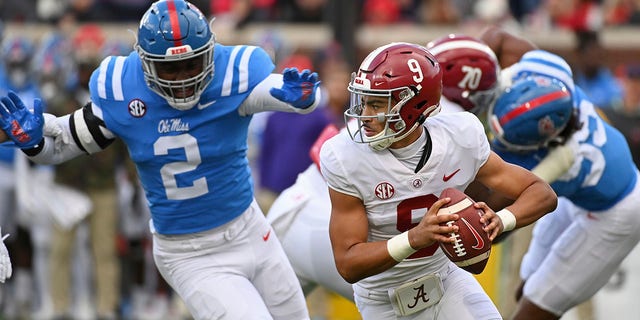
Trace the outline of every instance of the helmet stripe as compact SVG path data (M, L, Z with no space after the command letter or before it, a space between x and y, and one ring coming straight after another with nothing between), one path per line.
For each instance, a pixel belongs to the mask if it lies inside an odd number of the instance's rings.
M570 95L568 91L555 91L536 98L529 101L515 108L500 118L499 123L503 125L510 121L514 118L522 114L538 107L546 103L566 97Z
M180 23L179 21L175 3L173 0L169 0L171 1L167 1L168 11L172 31L174 32L173 38L178 40L174 40L175 46L181 46L183 45L182 41L182 37L180 27Z

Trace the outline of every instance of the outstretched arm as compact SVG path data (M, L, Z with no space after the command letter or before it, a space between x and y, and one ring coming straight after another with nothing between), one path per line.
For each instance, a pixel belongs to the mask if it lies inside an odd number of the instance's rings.
M319 86L320 84L317 73L313 73L306 69L300 72L294 68L288 68L283 71L283 74L271 74L256 86L240 107L239 112L242 115L254 114L259 112L268 111L281 111L305 114L312 112L319 104L321 98Z
M530 41L522 37L514 35L499 27L495 26L488 26L482 33L480 37L495 53L502 68L506 68L519 61L522 56L529 51L539 49L536 45Z
M41 164L57 164L83 154L90 154L98 152L110 145L115 139L114 134L105 126L104 121L93 112L94 108L99 111L99 106L90 103L70 114L59 117L49 114L43 113L40 99L35 99L33 111L29 110L15 93L10 92L7 97L0 97L0 125L2 133L0 137L3 141L11 140L15 146L19 148L35 162Z

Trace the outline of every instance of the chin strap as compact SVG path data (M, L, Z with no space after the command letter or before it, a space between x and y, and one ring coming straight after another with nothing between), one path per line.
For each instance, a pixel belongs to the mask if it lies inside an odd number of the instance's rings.
M415 169L414 172L415 173L419 172L424 166L429 158L432 151L432 142L430 134L426 127L424 130L426 133L426 140L420 160Z

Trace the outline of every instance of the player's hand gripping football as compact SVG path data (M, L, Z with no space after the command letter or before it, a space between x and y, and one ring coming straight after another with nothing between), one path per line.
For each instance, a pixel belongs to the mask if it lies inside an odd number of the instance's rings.
M308 108L314 103L316 90L320 83L318 80L318 74L307 69L299 72L297 68L286 68L283 72L283 84L281 88L271 88L270 93L272 96L279 100L287 103L297 108L304 109Z
M438 215L440 208L451 201L451 199L447 197L438 200L430 207L420 222L413 228L409 232L410 243L414 249L420 249L431 245L437 242L453 243L454 239L450 237L450 233L458 232L458 226L447 226L445 222L459 220L459 214L442 214Z
M9 92L7 96L0 98L0 126L9 138L21 149L27 149L35 147L42 140L43 136L44 117L43 116L43 106L40 99L34 99L34 109L32 113L24 104L15 92Z
M481 222L485 224L484 231L489 235L489 239L492 241L499 235L501 234L504 228L502 221L498 215L484 202L478 202L474 204L475 208L483 210L484 213L480 220Z

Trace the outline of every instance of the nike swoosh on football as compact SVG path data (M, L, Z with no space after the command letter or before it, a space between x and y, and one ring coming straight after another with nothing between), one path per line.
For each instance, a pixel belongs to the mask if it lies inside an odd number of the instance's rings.
M462 220L468 228L474 237L477 243L473 246L471 247L478 250L483 248L485 243L484 242L484 241L480 235L466 220L467 219L462 218Z
M443 181L447 182L449 180L456 174L461 170L459 169L456 170L452 173L449 175L443 175Z
M216 103L217 100L214 100L204 104L200 103L198 104L197 108L200 110L204 109L215 103Z

